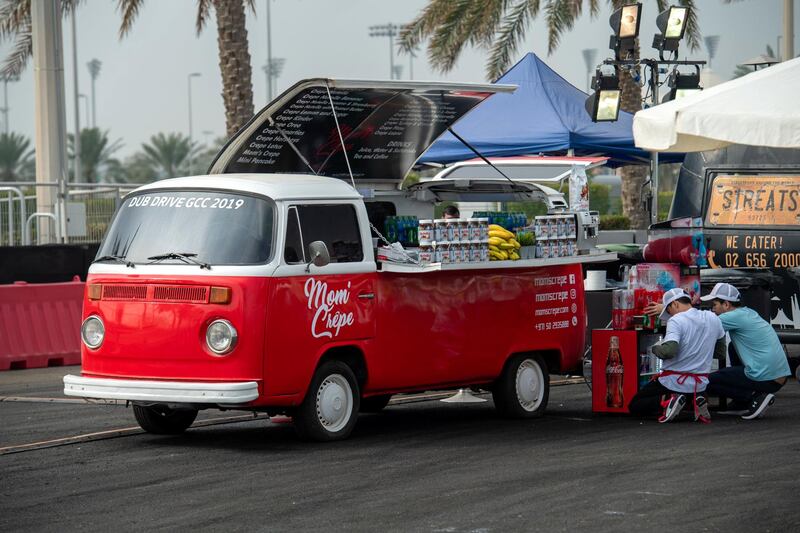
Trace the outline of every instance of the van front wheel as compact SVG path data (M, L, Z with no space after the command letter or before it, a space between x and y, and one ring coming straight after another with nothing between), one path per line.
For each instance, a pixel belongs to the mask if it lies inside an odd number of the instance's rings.
M133 404L133 411L136 419L141 428L149 433L167 435L175 435L183 433L194 421L198 413L197 409L185 409L177 410L171 409L165 406L144 406Z
M547 406L549 395L549 374L545 363L540 356L520 355L509 359L495 385L492 393L496 409L501 415L514 418L529 418L541 416Z
M322 441L330 441L344 439L350 434L356 422L360 404L359 388L354 374L348 365L340 361L327 361L320 366L315 373L305 398L293 416L296 431L300 437L311 440Z

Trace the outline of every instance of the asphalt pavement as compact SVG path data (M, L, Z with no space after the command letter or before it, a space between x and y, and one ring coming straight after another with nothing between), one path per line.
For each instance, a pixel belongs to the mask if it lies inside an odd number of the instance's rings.
M552 387L547 416L533 421L504 420L495 416L491 400L481 404L445 404L434 399L408 398L376 415L362 415L349 441L323 444L298 441L290 425L239 412L204 411L185 436L153 436L139 431L131 412L123 403L91 404L63 397L61 376L80 371L75 367L0 372L0 531L121 531L163 529L189 530L494 532L498 531L799 531L800 517L796 512L800 477L800 386L792 379L763 418L752 422L714 414L711 425L682 421L666 425L624 417L592 415L589 389L583 383Z

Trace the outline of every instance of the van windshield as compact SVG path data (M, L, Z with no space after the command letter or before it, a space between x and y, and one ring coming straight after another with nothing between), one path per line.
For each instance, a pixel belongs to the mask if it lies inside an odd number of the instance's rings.
M271 256L274 212L273 206L268 200L240 194L202 191L155 191L126 198L98 252L97 257L115 256L139 264L151 262L155 256L167 254L187 254L199 261L214 265L243 265L266 263ZM180 257L159 258L159 262L187 264Z

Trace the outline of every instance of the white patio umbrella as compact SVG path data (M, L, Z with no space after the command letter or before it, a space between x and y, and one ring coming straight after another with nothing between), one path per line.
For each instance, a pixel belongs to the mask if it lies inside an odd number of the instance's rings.
M634 115L633 132L636 146L646 150L660 152L689 152L711 150L734 144L786 148L800 148L800 58L796 58L715 86L695 94L638 112Z

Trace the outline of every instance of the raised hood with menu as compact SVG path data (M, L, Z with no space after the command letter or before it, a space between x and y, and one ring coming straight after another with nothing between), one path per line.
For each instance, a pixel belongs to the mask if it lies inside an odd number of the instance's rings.
M295 84L260 112L228 142L211 166L210 173L302 173L349 179L351 174L357 180L400 182L422 154L444 131L493 93L514 91L515 86L392 81L388 82L322 79L310 79Z

